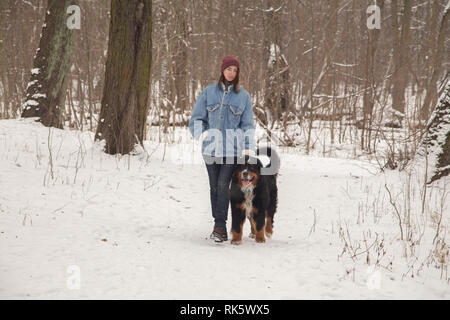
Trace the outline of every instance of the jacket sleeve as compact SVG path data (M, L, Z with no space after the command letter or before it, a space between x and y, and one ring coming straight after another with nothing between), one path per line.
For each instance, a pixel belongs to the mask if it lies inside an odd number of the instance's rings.
M208 113L206 107L206 89L200 95L197 100L193 109L191 117L189 121L189 129L191 133L195 140L199 139L202 133L208 129Z
M241 119L240 127L244 133L244 147L243 154L248 150L255 152L256 150L255 140L254 138L255 132L254 117L251 98L250 99L250 95L248 95L243 113Z

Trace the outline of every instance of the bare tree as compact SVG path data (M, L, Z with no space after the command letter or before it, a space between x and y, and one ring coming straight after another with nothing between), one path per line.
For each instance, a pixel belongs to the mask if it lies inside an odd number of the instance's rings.
M446 38L447 34L447 29L449 17L448 16L450 9L450 2L449 0L439 21L438 28L438 35L436 39L432 39L433 43L432 68L432 73L426 88L426 94L421 110L421 120L427 119L430 112L430 105L432 101L436 98L437 94L437 89L436 89L439 76L442 72L442 60L444 52L444 42ZM433 12L434 15L438 11L436 6Z
M447 81L445 89L439 100L439 102L432 115L428 123L424 137L418 152L420 156L428 155L429 163L433 170L432 175L428 183L430 183L441 178L442 177L450 174L450 81Z
M380 33L380 29L373 29L371 30L367 30L367 36L366 55L364 64L365 66L365 79L363 99L363 106L362 108L363 114L361 138L361 149L366 149L370 151L370 146L372 127L375 98L376 93L375 90L376 85L375 74L375 57ZM378 4L381 9L384 5L384 0L381 0ZM368 129L366 132L366 125Z
M282 36L283 10L284 4L282 0L272 1L267 3L267 7L264 11L264 37L265 59L267 66L267 70L265 82L265 109L269 110L275 123L283 119L281 118L287 115L289 100L288 94L289 82L289 67L288 62L283 52L284 47L282 41Z
M48 0L47 11L38 50L35 57L33 67L22 114L22 117L39 117L41 122L46 126L51 126L59 128L63 128L63 112L65 104L65 94L67 85L66 78L70 70L72 55L74 30L67 27L67 8L71 5L77 5L77 0Z
M392 108L398 113L394 116L399 120L402 121L405 110L405 90L407 83L409 73L408 70L408 58L410 25L411 21L412 0L404 0L403 13L401 19L400 30L399 32L398 18L399 12L397 4L401 1L391 1L391 7L393 34L393 45L394 67L393 79L392 98Z
M108 49L108 54L106 65L105 86L101 106L100 119L96 134L96 140L106 139L105 153L113 154L126 154L133 150L135 143L143 143L148 107L149 87L151 63L151 34L152 0L135 0L129 1L111 0L111 16Z

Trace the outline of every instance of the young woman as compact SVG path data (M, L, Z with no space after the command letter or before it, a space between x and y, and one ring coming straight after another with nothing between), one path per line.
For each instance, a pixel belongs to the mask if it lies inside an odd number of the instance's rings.
M202 143L202 154L206 165L210 187L210 197L214 227L210 238L217 242L228 241L226 224L229 204L229 188L232 175L238 158L246 154L255 154L254 130L254 123L251 99L249 93L239 86L240 63L234 56L225 56L222 61L219 81L206 87L196 101L189 123L189 128L194 138L198 140L203 133L208 132Z

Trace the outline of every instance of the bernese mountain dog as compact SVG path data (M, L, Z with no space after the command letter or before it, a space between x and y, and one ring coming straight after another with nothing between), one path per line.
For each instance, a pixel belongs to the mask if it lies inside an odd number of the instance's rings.
M231 243L237 245L242 243L243 229L245 218L249 219L251 226L250 238L255 238L256 242L261 243L265 242L265 236L270 238L273 233L274 214L276 212L278 199L277 178L280 165L280 160L275 150L269 147L257 147L256 156L264 155L268 156L270 160L268 165L264 167L259 158L247 155L239 160L235 168L233 173L230 191L230 197L232 214Z

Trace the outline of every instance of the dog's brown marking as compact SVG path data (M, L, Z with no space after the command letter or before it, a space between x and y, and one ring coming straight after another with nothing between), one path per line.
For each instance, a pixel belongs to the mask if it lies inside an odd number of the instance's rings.
M255 238L256 232L256 228L255 221L252 219L248 219L250 220L251 228L251 232L249 236L251 238Z
M256 230L255 238L256 242L260 243L264 243L266 241L265 239L264 228L261 228L261 230Z
M237 176L238 184L241 185L242 185L242 172L240 171L236 174Z
M266 217L266 219L265 232L267 237L271 238L271 237L273 233L273 231L272 218L268 217Z
M240 231L239 233L233 230L232 231L232 237L231 244L233 244L238 245L242 243L243 227L245 220L246 219L244 219L240 226Z
M252 217L251 221L252 225L252 232L254 229L255 238L256 242L261 243L265 242L264 226L259 230L257 230L256 225L256 223Z
M254 178L253 179L251 183L255 186L257 185L258 179L259 178L258 174L257 174L253 172L248 172L249 179L250 179Z

